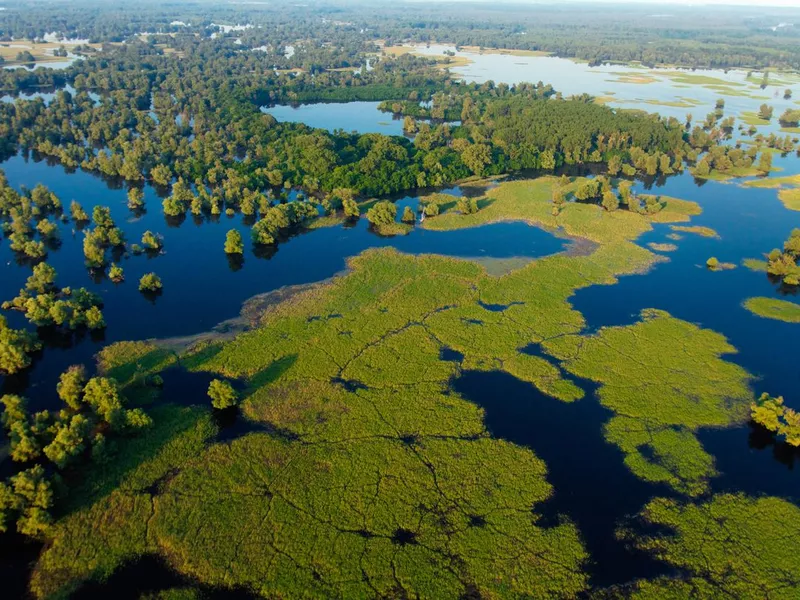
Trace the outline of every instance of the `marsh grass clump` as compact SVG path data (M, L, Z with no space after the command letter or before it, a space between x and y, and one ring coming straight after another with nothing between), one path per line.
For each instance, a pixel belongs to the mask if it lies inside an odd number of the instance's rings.
M652 242L648 244L648 247L655 251L662 252L673 252L677 250L678 246L674 244L668 243L660 243Z
M779 199L787 209L795 211L800 211L800 189L783 189L778 191L778 197Z
M646 505L639 518L646 527L656 528L657 533L642 536L638 530L622 530L620 536L686 574L679 578L662 577L648 582L639 582L630 597L639 600L667 598L717 598L721 596L749 600L792 597L800 587L800 554L797 541L800 537L800 509L789 501L773 497L750 498L741 494L718 494L701 503L683 503L674 499L657 498Z
M106 346L96 355L98 371L105 376L112 377L125 387L137 382L153 377L162 371L177 363L176 355L153 344L141 341L135 342L117 342Z
M710 257L706 262L706 268L711 271L723 271L736 269L737 265L733 263L724 262L720 261L715 257Z
M789 323L800 323L800 305L796 303L780 299L764 297L754 297L746 300L743 305L745 309L758 316L765 318L783 321Z
M719 234L712 228L704 226L690 226L672 225L671 228L673 231L698 235L702 237L713 238L720 238Z
M606 210L594 203L574 202L560 202L561 198L573 193L592 180L579 178L566 183L551 176L536 179L505 182L495 188L488 190L484 199L477 200L478 212L463 214L458 211L447 211L434 219L426 220L422 227L439 230L457 229L510 220L521 220L550 229L563 229L567 235L585 238L601 244L629 241L652 229L651 222L667 223L688 221L690 217L699 214L700 210L697 204L673 198L646 196L639 197L640 206L651 205L659 210ZM449 206L447 201L435 201L438 206ZM554 205L554 185L558 188L555 196L559 203ZM451 197L453 207L457 202L457 197Z

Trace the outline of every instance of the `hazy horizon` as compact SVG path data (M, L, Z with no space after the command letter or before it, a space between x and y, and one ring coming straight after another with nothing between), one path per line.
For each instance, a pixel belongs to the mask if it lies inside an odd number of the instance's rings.
M569 3L580 4L584 3L599 4L631 4L654 5L662 7L666 10L676 5L684 7L695 6L699 7L711 5L725 6L762 7L800 8L800 0L672 0L668 4L661 0L562 0L558 1L552 0L492 0L496 2L510 4L553 5ZM455 3L459 2L470 3L484 3L488 0L405 0L411 2Z

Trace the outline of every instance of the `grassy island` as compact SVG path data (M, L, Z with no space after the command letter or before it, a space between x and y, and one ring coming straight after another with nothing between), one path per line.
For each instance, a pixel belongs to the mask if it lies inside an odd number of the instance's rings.
M763 297L754 297L747 299L744 303L744 307L749 311L754 314L764 318L773 319L791 323L800 323L800 306L796 303L779 299Z

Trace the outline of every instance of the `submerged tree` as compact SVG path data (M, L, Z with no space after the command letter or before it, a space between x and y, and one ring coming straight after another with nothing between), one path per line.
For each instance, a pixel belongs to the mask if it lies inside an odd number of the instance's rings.
M224 247L224 251L228 254L234 254L241 255L244 251L244 245L241 234L237 230L233 229L228 231Z
M144 207L144 193L141 188L134 188L129 189L128 196L128 208L132 210L136 210L140 209Z
M367 220L372 224L376 226L388 225L395 222L397 212L397 208L395 204L389 201L379 201L367 211L366 216Z
M139 284L139 290L145 292L156 292L162 289L162 283L160 278L154 273L147 273L141 277Z
M211 399L213 407L220 410L232 407L237 405L239 399L237 393L229 382L215 379L210 382L208 390L208 394Z
M160 236L148 230L144 232L141 242L143 247L147 249L155 251L160 250L163 246L162 240Z
M760 157L757 169L765 175L770 173L772 169L772 156L771 152L767 151L763 151L760 156Z
M44 469L40 464L11 477L7 483L0 483L0 532L8 531L12 523L16 521L16 527L19 532L25 535L37 537L42 535L52 523L52 518L49 512L53 504L53 493L50 483L46 477Z
M78 410L81 406L83 393L83 389L87 381L87 377L86 368L82 365L73 365L61 374L59 382L56 389L59 397L67 406L73 410Z
M357 203L354 199L351 198L347 199L343 199L343 208L345 217L352 219L357 219L360 215L360 210Z
M41 348L36 336L24 330L16 330L9 327L6 318L0 314L0 373L13 374L29 366L31 362L29 354Z
M124 281L124 272L123 268L119 266L114 263L113 262L109 270L109 279L115 283L119 283Z
M783 397L772 397L764 392L757 401L751 405L751 417L753 421L761 425L770 431L782 437L786 443L796 447L800 447L800 413L785 406Z

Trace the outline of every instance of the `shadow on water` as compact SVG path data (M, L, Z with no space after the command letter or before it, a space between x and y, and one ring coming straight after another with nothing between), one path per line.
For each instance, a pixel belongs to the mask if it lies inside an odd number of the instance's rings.
M205 600L250 600L259 597L245 589L230 589L205 586L191 579L182 576L167 565L163 559L154 555L146 555L116 570L108 580L102 583L94 582L85 584L71 596L72 600L106 600L112 598L116 600L140 600L144 594L150 594L169 589L187 587L201 591L199 596Z
M754 496L765 495L780 496L800 504L800 450L776 439L775 434L752 422L740 427L724 429L712 429L702 430L698 437L704 448L715 457L716 467L720 475L712 480L712 488L715 493L730 492L742 492Z
M201 371L190 371L182 367L171 367L161 372L160 375L163 381L161 397L163 401L183 406L210 405L210 399L208 395L209 386L212 380L218 378L215 374Z
M31 566L36 560L42 548L42 544L15 532L10 531L0 535L0 581L2 581L3 597L13 599L19 599L28 597L27 589Z
M265 433L286 440L296 440L300 438L293 432L280 428L268 423L253 421L246 418L238 407L229 407L229 408L213 411L213 417L220 430L215 441L222 443L229 442L251 433Z
M629 516L637 513L654 494L668 495L669 491L639 480L624 466L622 453L602 437L602 426L610 414L594 397L596 386L590 382L572 380L586 391L585 399L570 403L560 401L544 394L531 385L503 372L465 371L451 383L454 391L485 409L485 425L492 435L532 449L547 465L548 481L554 486L554 495L539 510L544 516L543 524L557 523L559 515L565 515L577 524L592 562L587 568L594 586L606 586L626 582L638 577L652 577L665 572L665 567L648 556L630 549L615 538L615 529Z
M189 371L182 367L172 367L161 372L163 383L161 397L164 401L185 406L205 405L210 407L211 401L208 395L208 391L211 381L220 377L212 373ZM239 407L234 406L224 409L212 409L214 420L220 430L215 441L222 442L228 442L252 432L264 432L279 436L285 436L289 434L268 424L251 421L243 416ZM246 384L238 380L227 380L241 396L246 388Z

